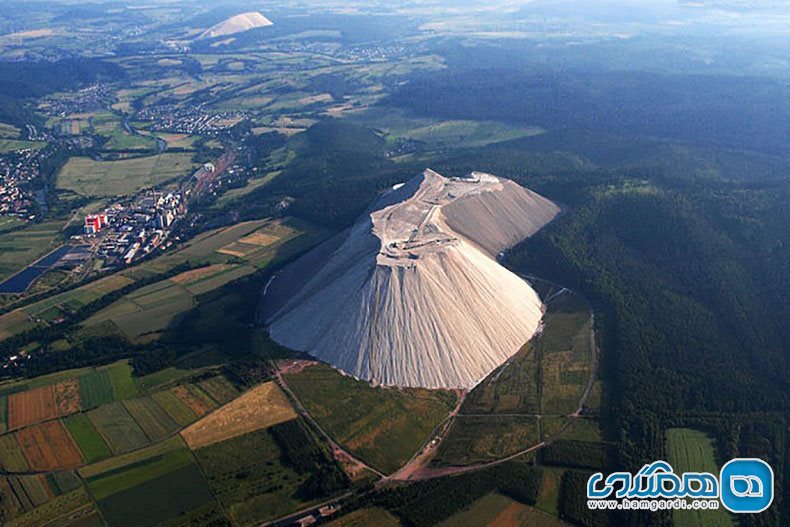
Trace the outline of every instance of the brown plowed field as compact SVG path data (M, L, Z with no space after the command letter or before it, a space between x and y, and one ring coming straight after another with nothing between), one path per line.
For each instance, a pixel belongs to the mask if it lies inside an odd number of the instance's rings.
M51 421L38 426L27 428L17 432L17 439L28 461L31 470L37 470L41 471L73 468L81 465L83 461L79 451L66 430L59 421Z
M52 385L48 385L30 390L12 394L8 396L8 429L12 430L53 418L58 416L57 406L55 400L55 393Z

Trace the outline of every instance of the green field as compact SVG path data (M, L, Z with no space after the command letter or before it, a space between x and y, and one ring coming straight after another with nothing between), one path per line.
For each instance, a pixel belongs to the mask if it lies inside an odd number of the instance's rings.
M61 525L65 527L97 527L102 524L95 512L95 506L85 489L80 489L58 496L41 506L5 522L5 527L35 527L43 525ZM96 519L100 523L92 523L91 519ZM71 518L73 521L66 520Z
M46 143L38 141L15 140L11 139L0 139L0 154L26 149L40 149L44 147Z
M94 370L86 374L79 377L80 393L83 408L91 408L100 406L115 401L113 388L108 369Z
M13 434L8 434L4 435L0 435L0 466L5 470L11 472L23 472L29 469L28 463L22 451Z
M448 434L441 443L433 463L440 466L460 466L488 462L503 458L539 444L537 420L531 417L514 417L508 416L494 417L470 417L458 416L453 422Z
M666 430L666 444L667 460L672 466L676 474L681 474L685 472L707 472L718 475L719 469L716 462L715 448L712 439L705 433L701 431L687 428L672 428ZM733 519L725 509L722 508L714 511L684 510L672 510L673 524L678 527L732 527Z
M79 194L90 196L115 196L133 194L145 188L151 187L190 173L195 166L191 159L191 153L165 153L157 155L113 161L98 161L85 157L72 157L57 175L57 188L71 190Z
M592 442L600 442L603 438L597 420L589 418L542 417L541 420L541 428L542 440L556 439L558 437L569 440L574 440Z
M9 232L0 232L0 280L12 275L51 251L61 244L60 232L64 225L64 221L54 220L36 224L32 223L21 229Z
M78 414L69 417L64 420L64 424L69 433L83 455L87 463L92 463L110 457L112 453L93 423L86 414Z
M179 426L151 397L141 397L139 398L131 399L124 402L126 408L143 430L148 437L153 441L157 441L178 430Z
M319 364L308 367L299 374L285 376L288 384L310 413L332 437L362 459L384 473L393 473L410 459L425 443L434 429L453 408L456 402L454 393L416 389L398 389L376 388L339 373L329 366Z
M157 149L156 141L152 138L140 135L132 135L127 133L120 124L109 134L108 140L103 146L103 150L108 151L133 151L137 152L154 151Z
M366 527L370 526L383 527L398 527L402 524L398 518L386 510L377 508L367 508L356 510L333 521L327 524L328 527Z
M213 445L196 450L194 454L206 476L207 481L211 489L235 521L241 525L249 525L276 518L297 510L305 505L297 496L297 491L307 478L307 475L298 473L283 463L283 453L267 430L259 430Z
M561 527L567 525L557 518L544 513L537 509L526 505L498 493L494 492L483 497L476 501L467 509L454 515L441 523L440 527L462 527L473 526L477 527L522 526L547 527Z
M188 464L181 467L99 500L98 505L104 518L109 525L123 527L157 527L167 520L178 518L187 513L213 502L214 498L196 465Z
M563 469L545 468L543 472L535 507L553 516L559 516L558 504L561 481L563 473Z
M152 397L181 428L195 421L197 417L193 411L174 394L170 390L154 393Z
M117 400L126 399L137 395L139 391L132 376L132 368L127 362L113 366L107 370L109 375L113 391L114 398Z
M121 403L112 403L91 411L87 414L112 451L116 455L128 452L145 446L149 444L149 440L143 431L126 409Z
M110 525L134 526L143 525L158 525L164 521L190 511L210 502L213 498L190 453L178 439L174 438L156 446L118 457L84 468L80 472L97 501L102 514Z

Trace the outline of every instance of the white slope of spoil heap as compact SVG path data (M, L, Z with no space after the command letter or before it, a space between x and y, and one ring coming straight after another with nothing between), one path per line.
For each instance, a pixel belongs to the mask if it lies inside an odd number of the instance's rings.
M272 338L286 347L305 352L359 378L387 385L434 388L470 388L519 350L536 332L542 316L542 303L529 284L496 262L496 254L535 233L560 211L554 203L510 181L477 172L466 178L446 178L428 169L423 175L384 195L353 227L285 269L264 297L264 310Z
M199 38L204 39L230 35L261 27L270 26L274 24L267 18L259 12L246 12L231 17L213 26L202 33Z

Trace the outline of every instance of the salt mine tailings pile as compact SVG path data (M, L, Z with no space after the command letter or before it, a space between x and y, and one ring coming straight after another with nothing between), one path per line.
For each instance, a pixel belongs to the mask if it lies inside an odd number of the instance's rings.
M353 226L286 267L270 285L263 300L263 316L275 341L292 349L305 352L359 378L385 385L433 388L470 388L519 350L537 332L542 316L542 304L529 284L499 264L496 255L538 231L560 212L555 203L506 179L476 172L465 178L448 178L428 169L423 174L384 194Z

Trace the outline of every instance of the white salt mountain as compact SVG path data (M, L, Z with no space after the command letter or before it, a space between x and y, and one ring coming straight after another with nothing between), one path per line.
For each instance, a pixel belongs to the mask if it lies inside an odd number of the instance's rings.
M231 35L243 32L260 27L265 27L273 25L271 21L259 12L246 12L231 17L213 26L202 33L199 38L204 39Z
M560 209L549 200L506 179L476 172L467 178L446 178L428 169L422 175L382 196L352 227L291 264L271 283L264 297L264 316L273 339L285 346L309 354L359 378L385 385L434 388L470 388L519 350L537 332L542 316L541 300L529 284L496 262L496 254L533 234L557 215Z

